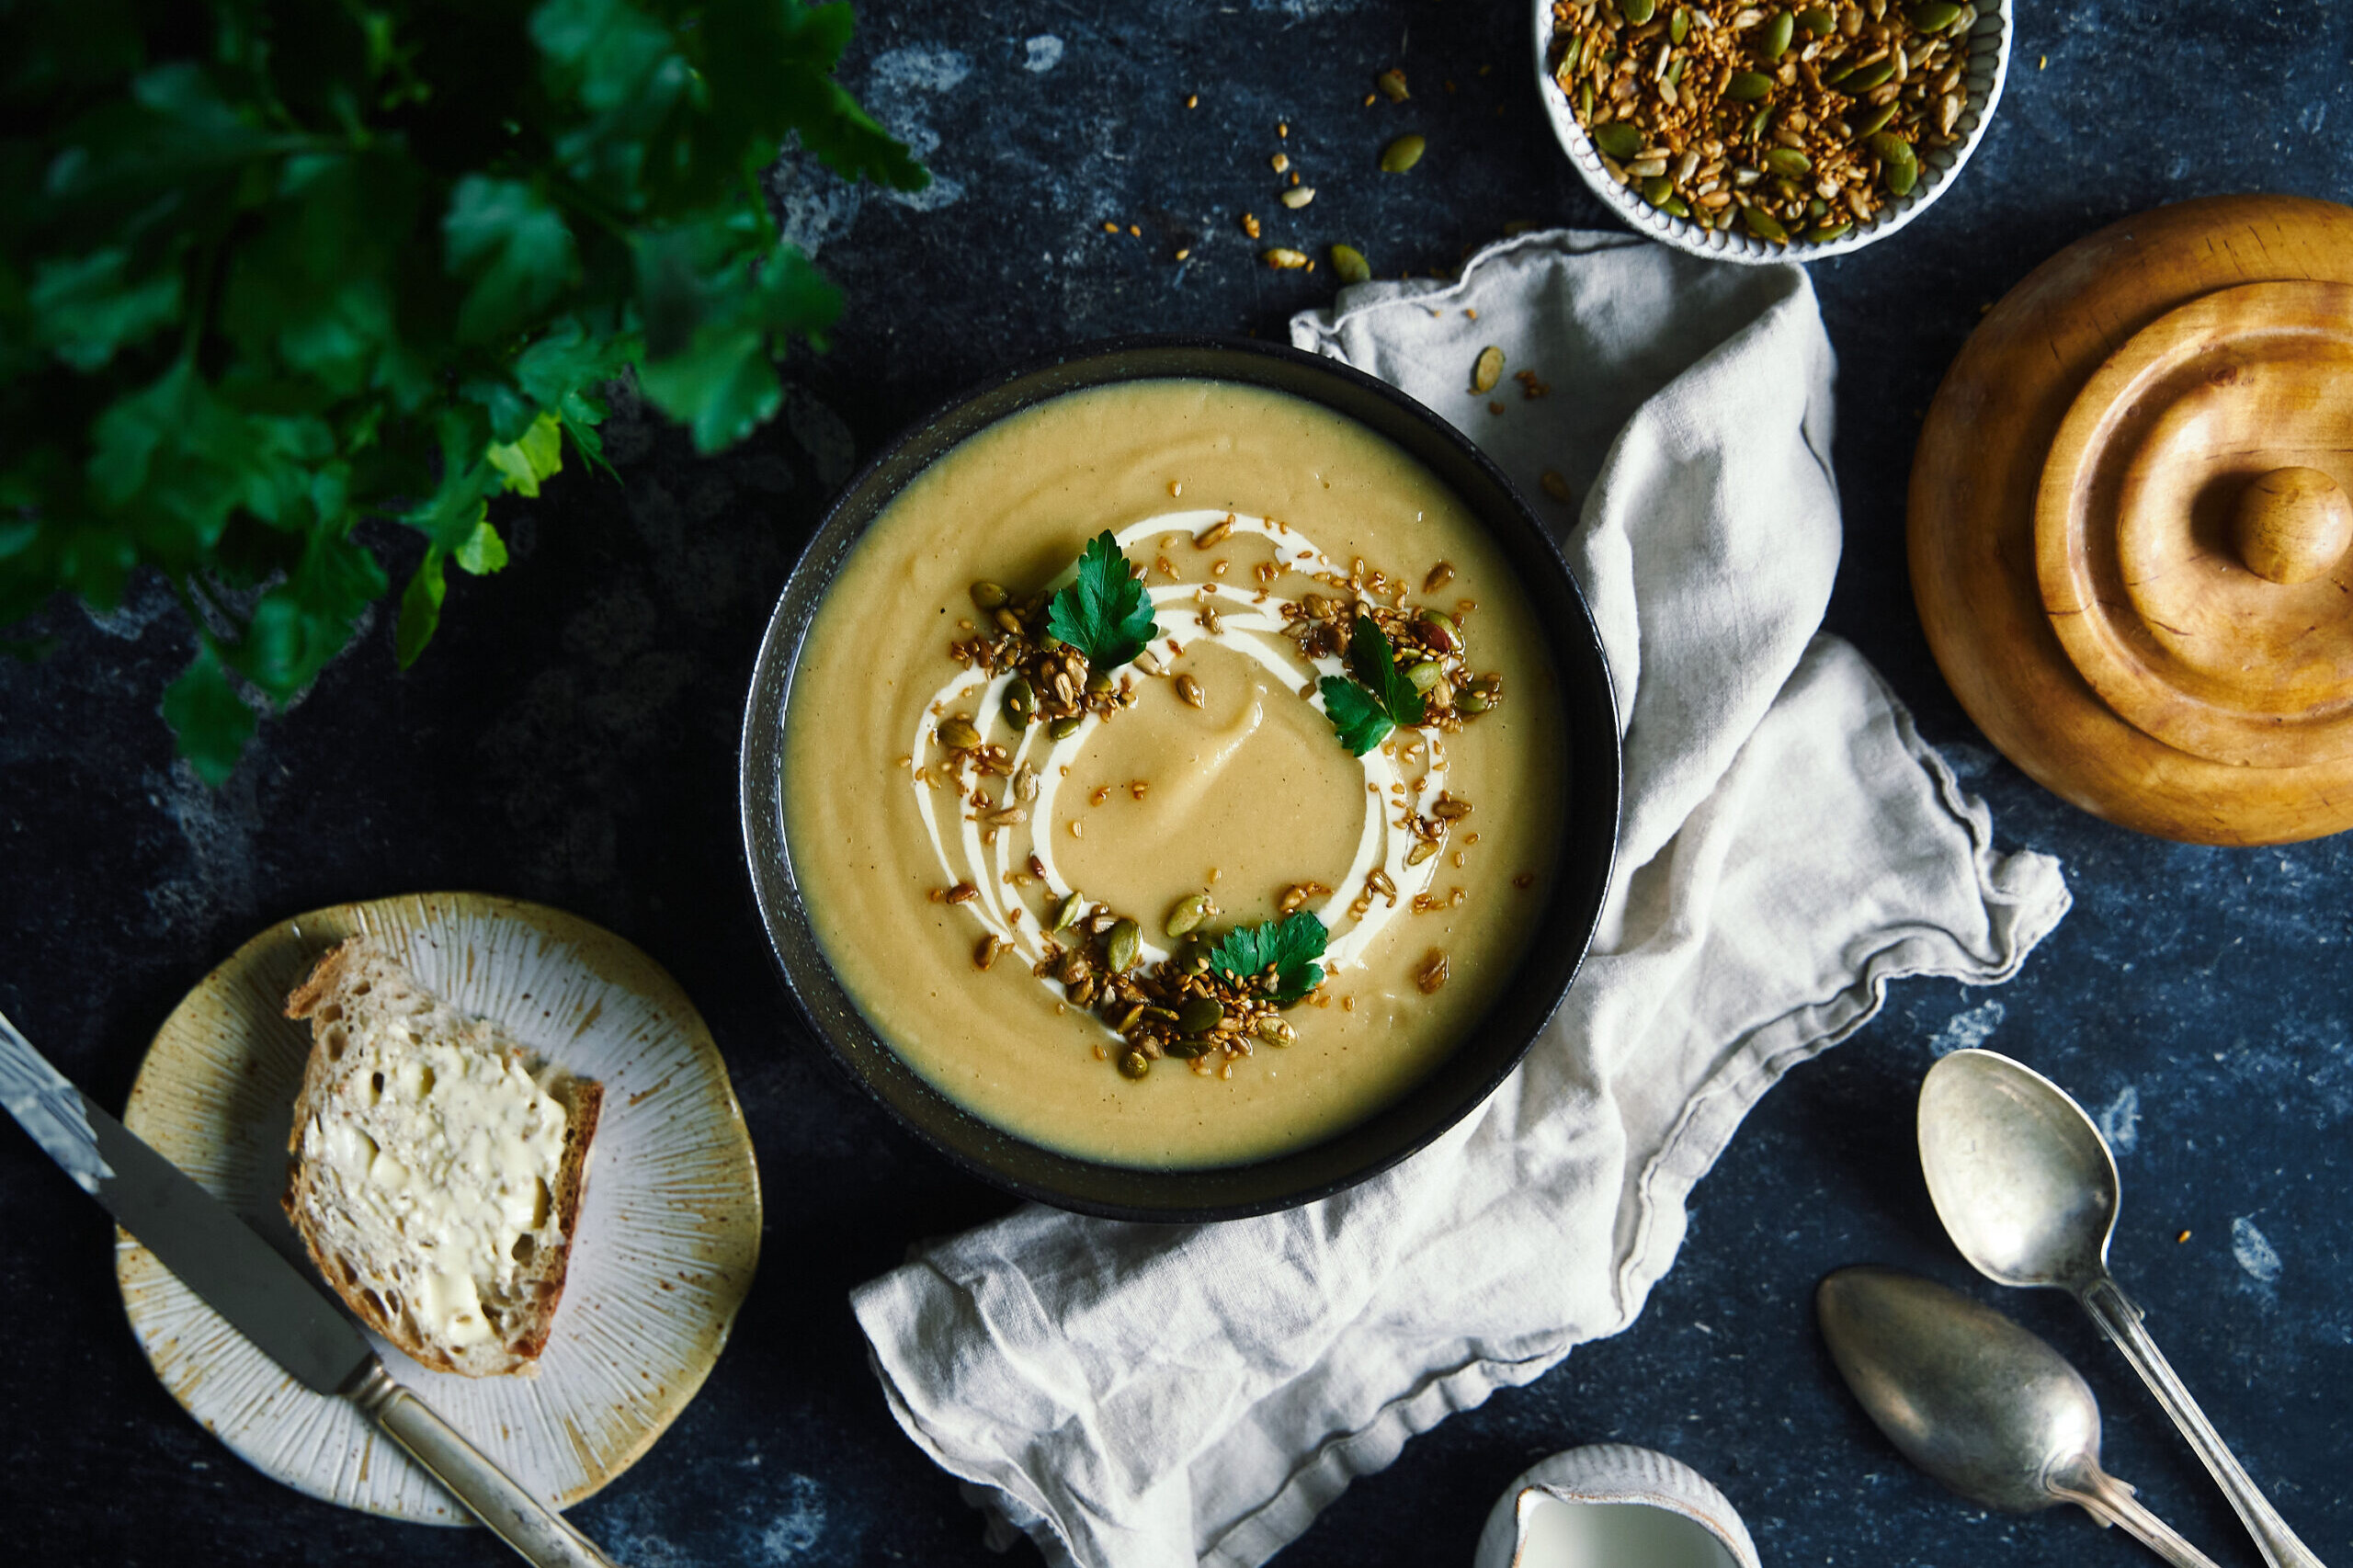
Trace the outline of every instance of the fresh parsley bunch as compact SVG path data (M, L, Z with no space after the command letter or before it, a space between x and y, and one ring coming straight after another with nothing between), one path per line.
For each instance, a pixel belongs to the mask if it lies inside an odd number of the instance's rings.
M916 189L928 176L829 76L851 32L847 5L751 0L0 0L0 615L3 630L67 590L101 609L119 604L134 568L160 569L187 606L199 648L162 703L183 753L208 781L225 779L257 722L251 699L280 705L304 690L391 583L361 524L396 523L424 536L425 557L402 594L396 653L408 665L434 634L450 563L478 574L506 562L486 501L503 489L534 495L570 444L597 463L598 389L623 369L708 452L742 438L779 407L775 356L793 335L821 342L840 298L801 254L779 241L760 182L790 134L840 176Z

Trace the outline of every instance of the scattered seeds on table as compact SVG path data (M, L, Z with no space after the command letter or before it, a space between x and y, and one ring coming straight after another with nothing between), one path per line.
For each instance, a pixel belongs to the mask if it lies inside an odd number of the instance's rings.
M1290 168L1290 160L1285 153L1278 152L1271 156L1270 165L1275 173L1281 174Z
M1252 213L1245 212L1241 217L1241 226L1247 238L1255 240L1260 237L1261 230L1259 222Z
M1380 93L1392 102L1403 102L1410 97L1405 75L1402 69L1392 67L1380 74L1376 79L1376 87Z
M1474 364L1471 385L1473 394L1484 394L1494 388L1502 375L1506 361L1505 352L1499 346L1489 345L1481 350Z
M1422 135L1415 133L1399 137L1385 147L1380 157L1380 167L1384 173L1402 174L1410 170L1420 161L1426 150L1426 140Z
M1351 246L1344 244L1335 244L1330 247L1330 256L1336 272L1343 284L1358 284L1370 281L1371 274L1369 263L1360 252Z
M1261 261L1268 267L1277 269L1300 269L1308 267L1311 259L1302 252L1288 247L1277 246L1261 252Z
M1303 208L1314 199L1315 192L1314 187L1296 186L1282 192L1280 199L1285 208L1296 210Z

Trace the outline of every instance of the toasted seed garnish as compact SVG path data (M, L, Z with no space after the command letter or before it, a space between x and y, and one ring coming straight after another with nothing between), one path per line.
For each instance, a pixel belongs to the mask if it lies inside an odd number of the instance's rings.
M1118 1062L1119 1070L1122 1075L1131 1080L1141 1080L1150 1073L1151 1061L1142 1050L1132 1048L1120 1053Z
M953 905L969 902L977 897L978 888L971 881L959 881L949 889L945 896L945 903Z
M1296 1035L1292 1026L1281 1018L1269 1015L1256 1019L1252 1026L1252 1033L1259 1040L1271 1045L1287 1047L1294 1041Z
M1196 1040L1213 1031L1224 1017L1223 1007L1214 997L1196 996L1184 1001L1176 1010L1176 1027L1183 1035Z
M998 957L1008 945L994 933L982 937L976 946L973 954L973 961L976 968L984 971L990 969Z
M1408 866L1417 866L1424 863L1438 852L1439 845L1433 841L1422 841L1416 843L1407 853L1404 863Z
M1613 121L1591 128L1589 134L1596 146L1607 156L1622 163L1635 156L1643 145L1643 134L1635 125L1624 121Z
M1097 980L1092 973L1085 973L1066 988L1066 995L1069 1001L1080 1006L1089 1006L1095 998L1098 988Z
M1132 663L1147 676L1156 676L1165 673L1165 665L1156 653L1148 649L1138 654Z
M1418 691L1427 693L1443 679L1443 668L1436 660L1426 660L1408 667L1406 674L1408 681Z
M1107 937L1106 953L1110 968L1116 971L1124 971L1134 964L1139 955L1140 940L1140 928L1134 920L1123 917L1115 922Z
M1361 252L1349 245L1336 244L1330 247L1329 252L1336 273L1343 284L1360 284L1370 280L1371 275L1369 264Z
M1049 928L1050 934L1057 934L1069 928L1076 923L1085 904L1084 894L1074 888L1056 907L1052 922Z
M1449 962L1447 955L1441 950L1432 949L1415 975L1415 985L1425 994L1433 994L1445 984L1449 977Z
M1455 798L1447 792L1442 791L1438 801L1431 808L1431 814L1443 821L1451 822L1458 821L1471 814L1473 809L1472 802Z
M1026 803L1034 801L1040 790L1040 782L1033 767L1025 761L1017 770L1013 777L1013 788L1015 798Z
M1183 701L1198 710L1204 708L1205 697L1199 683L1190 674L1181 674L1176 677L1175 685L1177 695Z
M1235 519L1230 515L1195 535L1193 542L1196 550L1207 550L1212 548L1232 534Z
M969 719L957 715L941 721L938 733L941 744L951 751L970 751L981 745L981 734Z
M1206 894L1195 893L1181 899L1172 907L1165 922L1165 934L1172 937L1182 937L1202 924L1212 912L1212 906Z
M1472 689L1464 692L1459 696L1455 705L1458 712L1474 714L1484 712L1492 706L1492 699L1483 691Z
M1392 67L1381 73L1376 78L1375 87L1392 102L1403 102L1410 97L1405 75L1402 69Z
M1025 729L1034 717L1036 706L1035 689L1026 677L1017 676L1008 683L1004 695L1004 706L1009 726L1017 730Z
M1316 193L1314 187L1294 186L1283 191L1279 199L1286 208L1294 210L1302 209L1313 201Z
M1083 716L1074 714L1053 721L1048 727L1048 733L1051 738L1056 741L1067 739L1077 731L1083 722Z
M1302 252L1288 247L1278 246L1262 251L1260 258L1265 265L1273 269L1302 269L1311 265L1310 258Z
M1425 577L1424 592L1434 592L1453 579L1455 573L1450 562L1441 560L1431 568Z
M970 595L976 608L983 612L993 612L1005 605L1009 597L1007 590L995 583L983 580L972 583L970 587Z
M1396 174L1407 172L1420 161L1426 150L1426 139L1418 134L1407 134L1390 142L1381 153L1379 165L1383 172Z
M1481 350L1475 361L1470 388L1474 394L1483 394L1492 390L1501 377L1506 362L1505 351L1499 347L1491 345Z

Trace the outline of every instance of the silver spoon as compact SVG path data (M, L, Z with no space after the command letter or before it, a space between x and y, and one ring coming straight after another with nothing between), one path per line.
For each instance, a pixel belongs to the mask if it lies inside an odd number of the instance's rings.
M2041 1075L1998 1053L1974 1049L1955 1051L1938 1062L1925 1076L1918 1107L1918 1133L1924 1174L1937 1211L1964 1257L1984 1276L2009 1286L2062 1288L2074 1295L2152 1390L2219 1483L2272 1568L2323 1568L2319 1559L2295 1536L2240 1465L2142 1325L2144 1312L2123 1293L2108 1269L2107 1252L2119 1210L2120 1183L2112 1155L2096 1125L2070 1096Z
M2073 1501L2103 1525L2119 1524L2177 1568L2216 1568L2215 1564L2137 1501L2130 1485L2107 1474L2098 1464L2100 1417L2093 1392L2073 1368L2045 1342L1999 1313L1923 1278L1865 1265L1837 1271L1822 1281L1816 1295L1817 1319L1835 1362L1866 1412L1910 1461L1961 1495L2001 1511L2029 1512Z

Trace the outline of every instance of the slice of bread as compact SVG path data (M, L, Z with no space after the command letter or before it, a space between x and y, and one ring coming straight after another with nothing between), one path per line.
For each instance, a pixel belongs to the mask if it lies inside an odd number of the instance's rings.
M600 1085L543 1063L489 1021L460 1013L426 989L381 940L362 935L328 952L287 1000L287 1017L310 1020L313 1040L289 1142L290 1180L283 1204L321 1273L367 1324L422 1365L472 1377L529 1371L545 1346L565 1280L590 1147L603 1098Z

